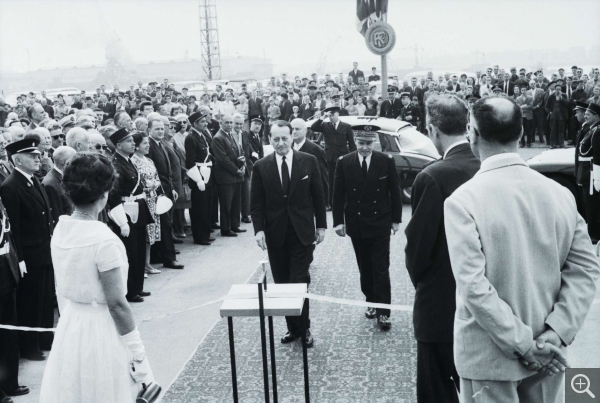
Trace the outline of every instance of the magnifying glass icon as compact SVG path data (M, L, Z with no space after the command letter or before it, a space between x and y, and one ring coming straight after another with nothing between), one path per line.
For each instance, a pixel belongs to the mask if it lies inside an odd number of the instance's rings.
M586 393L591 397L595 399L595 396L589 389L591 385L589 378L583 374L578 374L573 377L571 382L571 386L574 392L579 394ZM575 382L578 378L579 382Z

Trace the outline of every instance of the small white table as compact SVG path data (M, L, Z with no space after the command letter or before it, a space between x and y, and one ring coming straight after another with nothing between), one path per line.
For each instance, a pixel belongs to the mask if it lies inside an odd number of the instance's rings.
M233 317L254 317L259 316L260 320L265 399L265 403L270 403L270 399L268 375L268 366L265 327L265 317L268 317L271 358L271 365L273 385L273 402L278 403L275 352L272 316L301 316L307 301L304 297L276 297L264 298L264 292L280 294L307 294L307 284L269 284L267 289L266 277L264 273L257 284L232 285L227 296L235 296L235 299L226 299L220 309L220 317L228 317L228 325L234 402L238 403L237 379L236 370L233 325ZM308 367L306 340L306 335L304 331L302 336L305 392L305 401L309 402L309 390Z

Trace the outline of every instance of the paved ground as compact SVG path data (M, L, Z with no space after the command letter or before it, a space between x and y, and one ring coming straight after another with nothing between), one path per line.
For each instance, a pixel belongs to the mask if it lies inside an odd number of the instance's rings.
M144 302L133 307L157 380L165 389L173 383L163 402L225 402L231 398L228 345L225 321L219 318L218 311L220 304L176 314L172 313L213 300L227 293L231 284L244 283L251 277L263 255L249 232L236 239L219 238L212 247L200 247L190 244L190 239L178 246L182 252L180 259L187 267L181 271L168 269L147 279L146 288L154 294ZM363 309L316 302L310 304L315 346L310 352L311 396L318 402L386 401L386 392L394 391L394 402L414 402L415 350L410 314L393 313L393 329L387 334L379 331L363 315ZM324 244L317 248L311 274L313 278L311 292L339 297L361 299L357 271L349 239L337 237L330 229ZM235 321L241 398L245 402L265 401L262 393L258 324L254 318ZM277 343L276 350L281 402L302 401L301 345L283 346ZM600 304L595 304L584 327L569 350L573 366L600 367ZM393 303L411 305L414 293L405 273L403 251L405 240L403 232L392 238L392 266L391 270ZM32 389L32 394L15 399L16 403L37 402L45 363L22 362L20 381ZM545 150L533 148L519 150L525 159ZM274 334L278 337L285 332L283 320L276 319ZM405 224L410 217L410 207L405 207L403 213Z

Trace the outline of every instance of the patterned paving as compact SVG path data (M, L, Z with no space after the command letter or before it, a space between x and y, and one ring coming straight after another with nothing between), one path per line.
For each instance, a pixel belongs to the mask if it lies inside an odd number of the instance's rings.
M398 403L415 401L416 344L413 337L412 317L409 313L392 312L392 330L383 333L375 325L375 321L366 319L363 308L311 301L311 324L315 347L308 350L311 402L328 403L364 402L375 403ZM231 378L227 322L223 318L206 337L162 401L166 403L219 402L232 402ZM312 283L308 291L318 294L351 299L364 299L360 291L358 271L350 239L339 237L330 229L325 242L317 248L311 271ZM234 318L239 398L244 403L264 402L259 320L255 318ZM286 331L284 318L274 318L279 402L304 402L302 351L300 342L282 346L278 340ZM414 291L405 269L403 252L406 241L402 230L392 238L391 263L392 303L413 305ZM404 221L408 221L410 210L405 206L403 213Z

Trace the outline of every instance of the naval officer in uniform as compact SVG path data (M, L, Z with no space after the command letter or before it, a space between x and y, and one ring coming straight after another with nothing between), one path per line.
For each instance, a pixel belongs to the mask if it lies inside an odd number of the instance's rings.
M588 191L584 191L584 208L586 212L589 236L595 245L600 239L600 128L600 105L590 103L587 108L584 114L585 125L589 128L587 133L581 142L579 149L579 161L590 162L591 169L590 178L590 185Z
M347 234L351 239L356 256L360 273L361 289L368 302L391 304L391 291L389 271L390 261L390 234L398 232L401 220L402 206L399 180L394 160L391 156L373 150L378 127L366 125L357 127L355 139L357 150L339 158L335 171L335 177L333 189L333 218L336 234L343 237ZM377 324L384 330L391 328L390 309L374 308L369 307L365 315L370 319L377 317Z
M585 121L585 112L588 108L588 104L580 101L576 101L576 105L573 111L574 113L574 117L577 121L579 126L575 136L575 172L574 172L577 188L576 200L578 201L578 211L586 221L588 220L584 202L586 198L586 191L589 195L591 164L591 157L586 157L582 156L580 147L583 139L585 138L589 130L589 126Z

